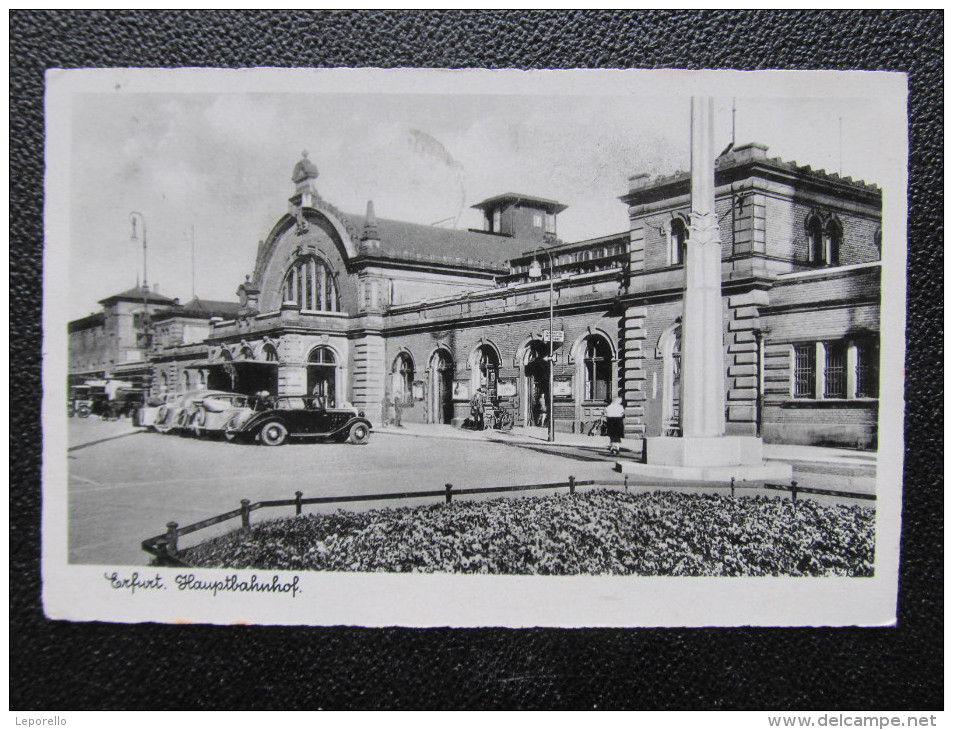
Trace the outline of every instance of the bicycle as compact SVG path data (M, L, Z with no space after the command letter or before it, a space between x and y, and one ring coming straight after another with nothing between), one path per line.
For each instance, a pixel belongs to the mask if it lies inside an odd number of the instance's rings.
M492 415L494 427L499 430L506 431L510 431L513 427L515 423L515 417L513 411L508 408L504 405L498 403L493 405Z

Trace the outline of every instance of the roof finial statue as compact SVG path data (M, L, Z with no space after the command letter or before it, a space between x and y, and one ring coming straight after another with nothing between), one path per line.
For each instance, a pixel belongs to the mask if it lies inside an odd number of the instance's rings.
M305 149L302 153L302 158L295 166L292 175L292 181L297 185L299 189L304 185L317 178L319 173L316 167L308 158L308 153Z
M295 193L290 200L291 204L291 212L298 220L298 226L299 234L303 234L307 229L307 224L302 225L303 217L302 208L313 206L316 200L321 200L313 184L319 174L317 168L308 158L308 153L305 149L302 153L302 158L295 166L292 173L292 179L296 186Z

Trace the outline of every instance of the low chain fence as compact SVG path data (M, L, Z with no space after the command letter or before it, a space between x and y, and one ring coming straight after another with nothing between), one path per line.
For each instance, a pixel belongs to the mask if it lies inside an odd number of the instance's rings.
M191 567L178 556L179 549L178 542L181 537L233 519L240 518L242 528L248 530L251 525L251 513L259 509L295 506L295 515L301 515L304 505L321 505L423 498L443 498L448 506L455 496L460 496L527 491L568 489L568 494L574 494L578 486L622 486L627 492L630 485L629 478L626 474L621 485L616 481L577 480L571 474L566 482L524 485L456 489L449 483L439 490L392 492L388 493L304 498L303 492L296 490L294 499L252 501L241 499L239 508L182 527L176 522L167 522L166 532L146 539L140 544L143 550L153 556L157 565ZM877 500L874 494L805 487L793 481L789 484L765 483L737 483L734 477L728 483L708 483L684 486L718 487L729 490L731 498L736 496L736 491L761 489L790 492L792 501L797 501L799 495L821 495L864 500ZM673 485L655 485L657 489L671 488Z

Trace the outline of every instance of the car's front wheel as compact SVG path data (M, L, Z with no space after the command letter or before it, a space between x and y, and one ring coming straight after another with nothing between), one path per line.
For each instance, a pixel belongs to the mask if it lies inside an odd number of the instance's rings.
M224 426L224 437L229 442L234 442L240 439L240 431L239 420L238 416L232 416Z
M263 443L268 446L278 446L283 444L287 441L288 435L287 428L281 423L277 421L272 421L263 425L260 431L260 438Z
M366 444L369 439L369 429L366 424L360 423L356 423L351 426L349 432L348 439L352 444L361 445Z

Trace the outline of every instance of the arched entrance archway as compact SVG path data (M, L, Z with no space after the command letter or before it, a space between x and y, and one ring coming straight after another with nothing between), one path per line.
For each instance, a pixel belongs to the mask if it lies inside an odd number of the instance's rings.
M309 353L307 365L307 393L317 397L328 407L335 407L336 402L337 372L337 360L334 352L331 348L324 346L319 346Z
M207 387L212 390L233 391L236 385L237 375L230 350L226 347L222 347L220 351L221 363L215 363L215 367L210 370L207 382Z
M440 348L432 355L429 366L429 422L434 423L451 424L453 417L452 387L454 371L454 364L450 353Z
M546 421L549 398L549 373L550 363L545 359L548 355L548 345L541 340L532 340L527 346L523 363L523 394L521 406L521 417L524 424L528 426L533 425L541 426L546 425Z
M413 386L415 371L414 363L410 353L402 352L397 355L392 365L391 382L391 389L392 397L399 397L402 405L407 408L413 405Z
M478 388L482 387L486 395L495 396L500 365L500 358L495 348L488 344L482 344L472 354L469 362L472 370L471 379L471 396Z

